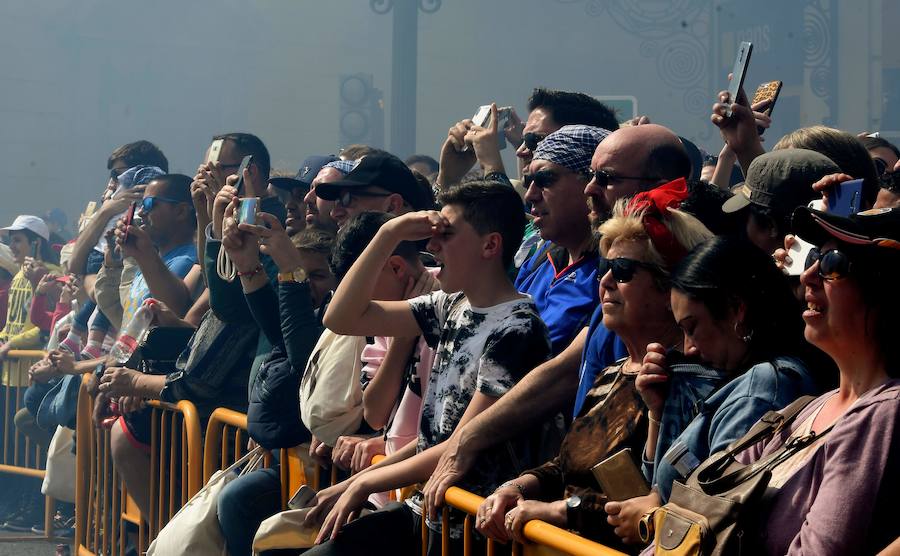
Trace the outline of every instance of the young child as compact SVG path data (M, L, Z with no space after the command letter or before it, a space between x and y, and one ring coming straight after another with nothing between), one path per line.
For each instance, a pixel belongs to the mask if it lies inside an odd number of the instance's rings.
M533 367L545 360L550 350L546 327L540 319L530 297L518 293L506 272L521 241L525 220L520 199L511 187L494 182L474 181L452 188L440 197L443 210L411 213L392 219L383 225L339 286L324 319L327 327L341 334L411 337L421 334L435 350L435 360L426 391L417 441L341 485L342 492L321 527L319 542L331 539L306 554L419 553L422 494L418 493L405 503L394 503L346 525L348 518L360 510L369 494L426 481L432 473L446 441L461 423L467 422L494 403ZM371 276L378 273L399 242L428 239L428 247L442 267L437 276L443 289L408 301L387 302L374 301ZM487 494L519 468L528 464L527 442L515 440L485 453L462 482L462 488ZM337 491L318 495L312 520L327 511ZM430 523L429 553L440 548L439 523ZM461 519L451 519L453 543L462 543Z

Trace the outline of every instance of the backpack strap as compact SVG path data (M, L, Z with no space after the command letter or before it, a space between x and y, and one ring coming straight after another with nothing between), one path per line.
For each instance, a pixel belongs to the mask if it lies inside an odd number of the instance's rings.
M744 436L730 444L726 449L726 453L731 456L736 454L764 439L776 434L792 421L806 406L814 400L816 396L804 396L799 398L780 411L770 411L763 415L761 419L751 427Z

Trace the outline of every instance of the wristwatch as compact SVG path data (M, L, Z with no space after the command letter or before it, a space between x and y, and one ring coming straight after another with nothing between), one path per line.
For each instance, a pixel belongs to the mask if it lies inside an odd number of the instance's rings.
M306 272L302 267L298 267L292 271L288 272L278 272L277 278L279 283L290 282L294 282L301 283L306 281L308 277Z
M575 495L566 498L567 516L567 526L569 530L582 531L583 529L583 517L581 509L582 500L579 496Z

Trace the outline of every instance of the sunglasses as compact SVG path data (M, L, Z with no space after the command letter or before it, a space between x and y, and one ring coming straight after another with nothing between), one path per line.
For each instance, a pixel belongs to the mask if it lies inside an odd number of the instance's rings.
M185 202L180 200L164 197L151 196L143 198L141 206L142 207L142 211L146 214L150 213L155 207L158 202L165 202L175 204Z
M614 280L618 283L626 283L631 281L637 269L642 268L649 271L657 273L661 273L661 268L657 265L622 257L611 259L600 257L598 264L598 273L597 278L599 282L610 270Z
M559 180L560 174L551 170L541 170L530 174L523 176L523 183L526 189L533 183L537 188L544 189L550 187ZM584 170L579 172L571 172L590 180L590 170Z
M660 178L645 176L623 176L612 174L604 170L598 170L591 173L592 178L596 181L597 185L602 188L607 186L612 182L627 180L637 180L649 182L655 181Z
M822 253L818 248L812 247L809 252L806 259L804 268L809 269L818 261L819 265L817 273L821 279L830 281L845 278L850 272L852 264L848 256L844 253L836 249L832 249Z
M523 135L523 143L526 148L532 151L534 151L539 143L545 139L547 135L545 134L540 134L532 132L528 132Z
M349 207L353 202L354 198L369 198L388 197L394 193L385 193L367 192L363 191L357 192L344 191L336 198L336 204L345 208Z

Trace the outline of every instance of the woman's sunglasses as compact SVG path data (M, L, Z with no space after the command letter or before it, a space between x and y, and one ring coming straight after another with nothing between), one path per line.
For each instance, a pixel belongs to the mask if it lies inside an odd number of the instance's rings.
M618 283L626 283L631 281L638 268L642 268L652 272L661 273L660 267L654 264L622 257L611 259L600 257L598 264L598 271L597 278L599 282L610 270L614 280Z
M804 268L809 270L818 260L819 264L817 272L818 276L824 280L836 280L846 277L850 272L852 264L848 256L844 253L836 249L832 249L822 253L818 248L812 247L809 252L806 259Z

